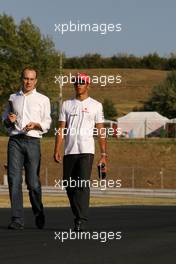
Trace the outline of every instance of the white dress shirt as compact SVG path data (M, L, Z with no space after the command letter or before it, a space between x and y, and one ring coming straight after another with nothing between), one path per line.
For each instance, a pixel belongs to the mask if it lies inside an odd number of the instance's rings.
M75 99L67 100L63 102L62 109L59 117L59 121L65 121L67 126L67 134L65 137L65 155L70 154L90 153L94 154L95 150L93 134L93 131L96 123L103 123L104 121L103 108L101 103L89 97L82 101Z
M29 94L25 95L22 90L18 91L17 93L13 94L10 95L9 101L12 101L14 114L16 114L17 118L17 119L15 123L15 128L10 128L8 129L10 136L11 136L19 134L24 134L28 136L40 138L43 136L41 135L45 133L49 130L51 123L51 115L50 117L51 111L50 102L49 98L33 89ZM38 130L31 130L27 132L22 129L30 122L32 122L39 123L42 129L42 131ZM10 104L6 109L3 115L3 120L5 120L6 119L8 114L11 110L10 109Z

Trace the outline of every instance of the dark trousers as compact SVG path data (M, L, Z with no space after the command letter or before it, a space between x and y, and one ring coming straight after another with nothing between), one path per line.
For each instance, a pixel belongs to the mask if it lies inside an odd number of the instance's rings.
M93 154L89 154L85 153L87 154L75 154L65 155L63 161L63 180L69 182L71 182L71 180L75 180L72 184L73 188L68 183L66 189L67 193L70 203L71 208L76 220L88 221L88 217L89 202L90 194L90 190L89 186L92 167L94 155Z
M33 213L36 215L42 211L43 207L41 199L41 186L39 178L40 164L41 155L40 150L40 139L29 137L12 136L9 140L8 145L8 176L9 192L11 204L12 220L23 224L23 205L22 182L22 171L24 166L25 172L25 178L28 190L29 190L29 196L32 207Z

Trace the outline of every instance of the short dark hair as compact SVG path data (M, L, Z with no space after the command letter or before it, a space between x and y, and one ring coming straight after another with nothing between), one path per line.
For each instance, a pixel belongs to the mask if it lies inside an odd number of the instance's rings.
M36 73L36 80L38 76L38 71L32 67L28 66L24 68L21 73L21 79L23 79L24 75L24 73L26 70L33 71Z

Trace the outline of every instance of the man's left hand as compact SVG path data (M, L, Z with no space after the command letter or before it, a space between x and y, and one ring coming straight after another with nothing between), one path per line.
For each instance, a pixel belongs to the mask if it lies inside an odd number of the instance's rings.
M101 172L107 172L107 158L108 157L105 156L101 157L97 164L98 165L102 163L106 164L105 165L105 168L101 170L103 171Z

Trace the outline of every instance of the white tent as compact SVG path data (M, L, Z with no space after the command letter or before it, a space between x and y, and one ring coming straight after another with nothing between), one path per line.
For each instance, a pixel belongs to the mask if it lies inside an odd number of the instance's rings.
M156 112L131 112L126 115L117 119L118 124L118 128L120 128L122 136L132 138L143 138L146 136L159 136L164 127L165 129L165 124L170 120Z
M170 119L168 123L176 124L176 118L172 118L174 119Z
M113 127L113 125L116 125L119 124L115 121L105 119L104 121L104 125L105 124L109 125L109 127Z

